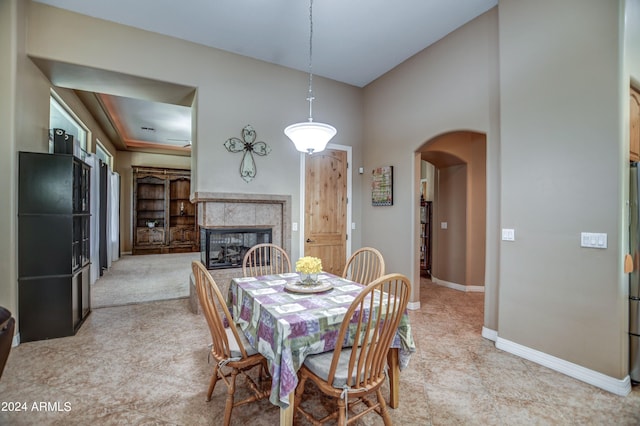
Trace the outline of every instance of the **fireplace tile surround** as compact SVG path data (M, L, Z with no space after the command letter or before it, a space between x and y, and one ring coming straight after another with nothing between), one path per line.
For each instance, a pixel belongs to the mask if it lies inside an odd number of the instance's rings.
M205 192L195 192L190 199L192 203L196 204L198 213L198 223L199 227L218 228L272 228L272 242L284 248L287 253L291 254L291 195L233 193ZM218 285L223 295L228 292L229 281L233 278L242 276L242 268L232 268L209 270L212 276ZM190 304L193 312L199 312L199 304L195 290L193 279L190 280Z

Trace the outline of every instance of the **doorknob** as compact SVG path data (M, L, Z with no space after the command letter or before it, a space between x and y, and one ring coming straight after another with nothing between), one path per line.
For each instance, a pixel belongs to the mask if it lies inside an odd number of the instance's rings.
M315 241L316 240L307 239L306 242L309 243L314 243Z

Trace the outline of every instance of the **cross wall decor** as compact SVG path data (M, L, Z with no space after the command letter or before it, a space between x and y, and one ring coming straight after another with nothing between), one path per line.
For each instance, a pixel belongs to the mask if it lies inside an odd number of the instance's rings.
M224 145L229 152L236 153L244 151L244 154L240 166L240 177L248 183L255 178L257 171L253 155L253 153L260 156L267 156L271 151L269 145L262 141L255 142L256 138L256 132L251 125L247 125L241 130L242 140L236 137L228 138Z

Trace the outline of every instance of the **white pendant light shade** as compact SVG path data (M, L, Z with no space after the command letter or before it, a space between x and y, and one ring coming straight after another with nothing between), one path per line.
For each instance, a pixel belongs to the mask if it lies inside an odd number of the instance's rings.
M291 139L298 151L311 154L311 153L323 151L330 140L336 135L337 131L334 127L328 124L310 121L293 124L286 127L284 131L285 135Z
M310 154L317 152L323 151L330 140L336 135L337 131L334 127L328 124L315 122L313 120L312 108L314 99L313 90L312 55L313 23L313 0L310 0L309 13L310 32L309 41L309 83L307 100L309 103L309 117L308 122L301 122L290 125L284 129L285 135L290 138L298 151Z

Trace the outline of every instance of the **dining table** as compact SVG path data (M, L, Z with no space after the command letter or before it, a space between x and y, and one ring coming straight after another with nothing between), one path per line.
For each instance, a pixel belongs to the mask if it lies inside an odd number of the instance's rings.
M231 278L227 302L235 322L253 347L266 358L272 380L270 402L280 407L280 425L289 425L293 424L293 397L298 381L297 372L308 355L331 351L340 346L336 340L344 316L352 302L365 285L328 273L318 274L318 285L312 287L301 285L298 272L262 276ZM399 403L399 372L408 364L411 354L416 351L408 315L406 311L402 317L388 355L388 370L390 394L389 407L396 408Z

